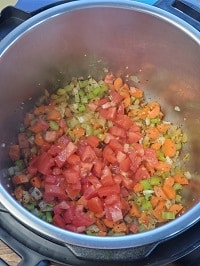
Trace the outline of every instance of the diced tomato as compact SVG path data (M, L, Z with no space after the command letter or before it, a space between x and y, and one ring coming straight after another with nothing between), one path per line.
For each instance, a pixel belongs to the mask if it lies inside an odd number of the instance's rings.
M156 155L156 151L154 149L148 148L149 149L145 149L144 159L152 166L154 167L158 164L158 160Z
M116 124L126 130L129 130L132 125L133 125L133 121L126 115L122 114L117 114L115 121Z
M48 121L47 123L45 120L44 120L40 118L40 119L37 120L35 124L28 128L33 132L36 133L42 132L46 132L49 127Z
M46 175L45 178L45 183L50 184L56 184L56 181L57 179L55 175Z
M30 163L31 166L37 168L38 172L39 172L45 175L51 173L51 169L55 164L54 160L49 153L45 152L43 152L43 153L35 158L32 162L33 163Z
M88 144L92 147L97 147L99 145L100 141L100 140L97 136L93 135L91 135L87 137L87 140L86 140Z
M53 216L53 224L61 228L65 228L65 222L63 218L58 214L57 214Z
M16 161L20 159L20 149L19 145L11 145L9 149L9 156L12 161Z
M24 148L29 148L29 144L28 139L25 133L19 133L18 136L18 140L19 146L21 149Z
M114 121L116 117L117 110L116 107L109 107L111 108L103 109L101 108L99 111L100 115L103 117L107 120L109 120Z
M67 159L67 163L68 163L72 165L76 165L80 164L80 160L81 161L79 156L77 154L74 154L70 155Z
M126 172L130 169L131 161L129 157L126 157L124 160L120 161L119 166L121 170L122 171Z
M144 155L144 148L142 144L136 143L134 145L134 150L137 155L143 157Z
M81 161L84 162L90 163L94 161L96 159L96 155L94 151L91 146L87 145L88 146L85 146L80 155Z
M138 169L141 164L142 160L142 157L140 156L138 156L136 152L132 152L129 154L129 158L131 162L130 167L130 168L133 172L134 173L135 173L137 169Z
M108 166L105 166L103 170L102 171L101 180L101 184L104 186L109 186L114 184L113 177L112 179L112 174Z
M113 126L109 128L109 133L114 136L122 138L126 138L126 133L125 129L122 128L117 126Z
M121 203L117 203L119 202L115 203L111 205L107 205L105 206L105 210L106 218L113 221L114 222L120 221L122 218L123 220L123 216L121 208Z
M121 174L117 174L113 176L113 178L114 182L118 185L120 185L123 179L123 176Z
M65 148L59 152L57 156L55 157L55 161L58 166L58 167L62 167L65 163L68 157L77 151L77 146L71 142L69 142L66 147L67 148Z
M88 178L87 178L90 183L97 189L101 187L102 185L102 184L97 177L93 175L89 175Z
M63 200L63 201L60 202L53 207L53 210L54 214L60 214L64 211L62 210L65 210L70 208L70 206L68 202Z
M80 182L75 183L77 184L72 184L72 183L67 185L65 189L66 192L68 196L71 200L74 200L79 194L81 190L81 186Z
M65 145L69 144L70 140L66 135L64 135L60 137L57 142L60 143L65 144Z
M116 162L116 158L115 154L111 148L107 145L107 147L106 145L103 151L103 155L104 159L108 161L110 163L114 163Z
M57 138L57 132L55 131L46 131L45 136L44 137L45 141L50 142L55 142Z
M127 142L130 143L136 143L140 141L142 139L143 135L139 132L134 132L128 131L127 134Z
M95 176L100 177L101 175L102 170L103 166L104 165L102 160L98 158L97 158L94 163L92 170L92 172Z
M126 159L126 154L120 151L118 151L116 155L117 162L119 163Z
M145 179L150 177L150 175L146 168L145 167L141 165L137 170L134 177L134 181L138 181L142 179Z
M120 193L120 189L119 185L115 184L114 185L101 187L98 190L98 194L102 199L102 197L106 197L111 195Z
M87 203L87 206L89 210L95 213L102 213L103 211L103 207L102 200L98 197L94 197L90 199L89 199Z
M112 74L107 74L104 79L104 82L108 84L113 84L113 83L115 79L114 75Z
M88 187L84 189L83 194L84 197L88 200L98 195L97 192L97 187L96 189L94 185L89 185Z
M118 104L124 99L123 96L121 96L116 90L112 90L110 91L111 99L115 104Z
M138 233L139 229L138 225L134 224L131 224L129 228L130 231L134 233Z
M110 140L108 145L109 145L110 148L114 151L123 151L123 146L118 140L114 138L115 139L112 139Z
M71 167L71 168L64 170L63 169L63 174L67 182L72 184L77 183L80 179L80 175L79 171L76 170Z
M134 186L134 184L133 180L125 176L124 175L122 182L122 183L126 189L127 188L128 190L132 190Z
M64 190L64 189L59 186L50 184L45 184L45 190L44 192L45 196L49 197L58 198L61 200L65 200L67 196Z

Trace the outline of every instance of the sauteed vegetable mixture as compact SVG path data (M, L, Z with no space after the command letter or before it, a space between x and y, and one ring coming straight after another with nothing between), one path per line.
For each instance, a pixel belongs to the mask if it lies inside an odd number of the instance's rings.
M147 101L142 90L131 85L120 77L116 77L112 74L106 74L104 80L97 81L90 77L86 79L80 78L75 78L63 88L58 89L54 94L45 93L44 101L25 116L22 129L18 136L18 144L11 145L9 154L15 165L8 169L14 185L14 197L28 210L42 219L59 227L75 232L101 236L130 234L152 229L163 223L174 219L185 210L182 199L181 192L183 187L189 183L190 173L184 171L182 167L183 163L180 159L180 152L183 145L187 140L186 134L178 126L164 120L164 115L158 102Z

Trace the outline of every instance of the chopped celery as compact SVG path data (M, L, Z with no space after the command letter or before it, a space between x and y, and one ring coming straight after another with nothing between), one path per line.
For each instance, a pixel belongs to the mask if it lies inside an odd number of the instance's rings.
M50 121L49 124L50 128L53 130L57 131L59 128L59 127L58 123L54 121Z
M35 204L31 203L26 203L28 204L24 204L24 206L27 210L32 211L35 209Z
M45 220L50 223L51 223L53 218L52 219L52 215L51 212L46 212L45 216Z
M141 184L144 190L151 190L152 188L152 187L148 179L142 179L144 180L140 180L140 184Z
M167 212L163 211L162 214L162 218L165 220L171 220L175 219L175 213L173 212Z
M182 189L182 185L178 183L176 183L173 185L173 189L176 190L181 190Z
M142 211L152 210L150 209L152 209L152 205L151 205L150 201L147 201L143 202L141 207Z
M152 176L150 179L150 185L155 186L163 184L162 183L162 178L157 176Z

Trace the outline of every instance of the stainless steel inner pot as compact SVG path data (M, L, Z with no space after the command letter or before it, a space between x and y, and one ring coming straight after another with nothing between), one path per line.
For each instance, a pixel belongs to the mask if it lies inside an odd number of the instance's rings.
M199 73L200 65L200 33L188 24L170 14L155 7L128 1L86 1L82 0L54 7L35 16L22 24L6 37L0 44L0 89L1 93L0 102L0 165L1 169L0 202L20 221L37 233L70 247L76 254L76 247L91 248L102 250L142 247L163 241L184 231L200 219L200 164L199 160L200 150L199 134L200 130L200 77ZM187 196L188 201L191 206L190 210L174 221L148 232L120 237L95 237L68 232L48 224L35 217L23 208L13 199L7 186L6 169L10 164L8 157L8 150L9 144L16 141L16 135L25 112L30 109L36 99L44 93L44 89L53 90L61 86L75 76L86 76L90 74L98 78L102 77L104 66L116 74L127 75L137 75L140 81L138 86L144 89L147 96L160 102L167 119L182 125L188 134L189 142L187 149L190 153L191 159L187 166L193 177L192 185ZM175 111L176 106L180 108L180 112ZM96 253L87 256L95 258Z

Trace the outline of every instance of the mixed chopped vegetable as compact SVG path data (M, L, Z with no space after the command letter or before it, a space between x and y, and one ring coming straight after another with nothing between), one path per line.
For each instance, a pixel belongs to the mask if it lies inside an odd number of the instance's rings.
M141 89L130 85L120 77L116 77L112 74L106 74L104 80L97 81L90 77L86 79L80 78L75 78L63 88L59 88L54 94L45 93L44 102L25 115L22 129L18 136L18 143L10 146L9 156L15 164L8 169L14 185L14 196L22 205L35 215L46 221L64 229L80 233L101 236L133 234L152 229L166 222L174 219L185 210L181 194L182 188L187 185L191 176L189 172L184 172L179 156L183 145L187 141L187 137L178 126L164 120L164 115L158 102L147 102Z

